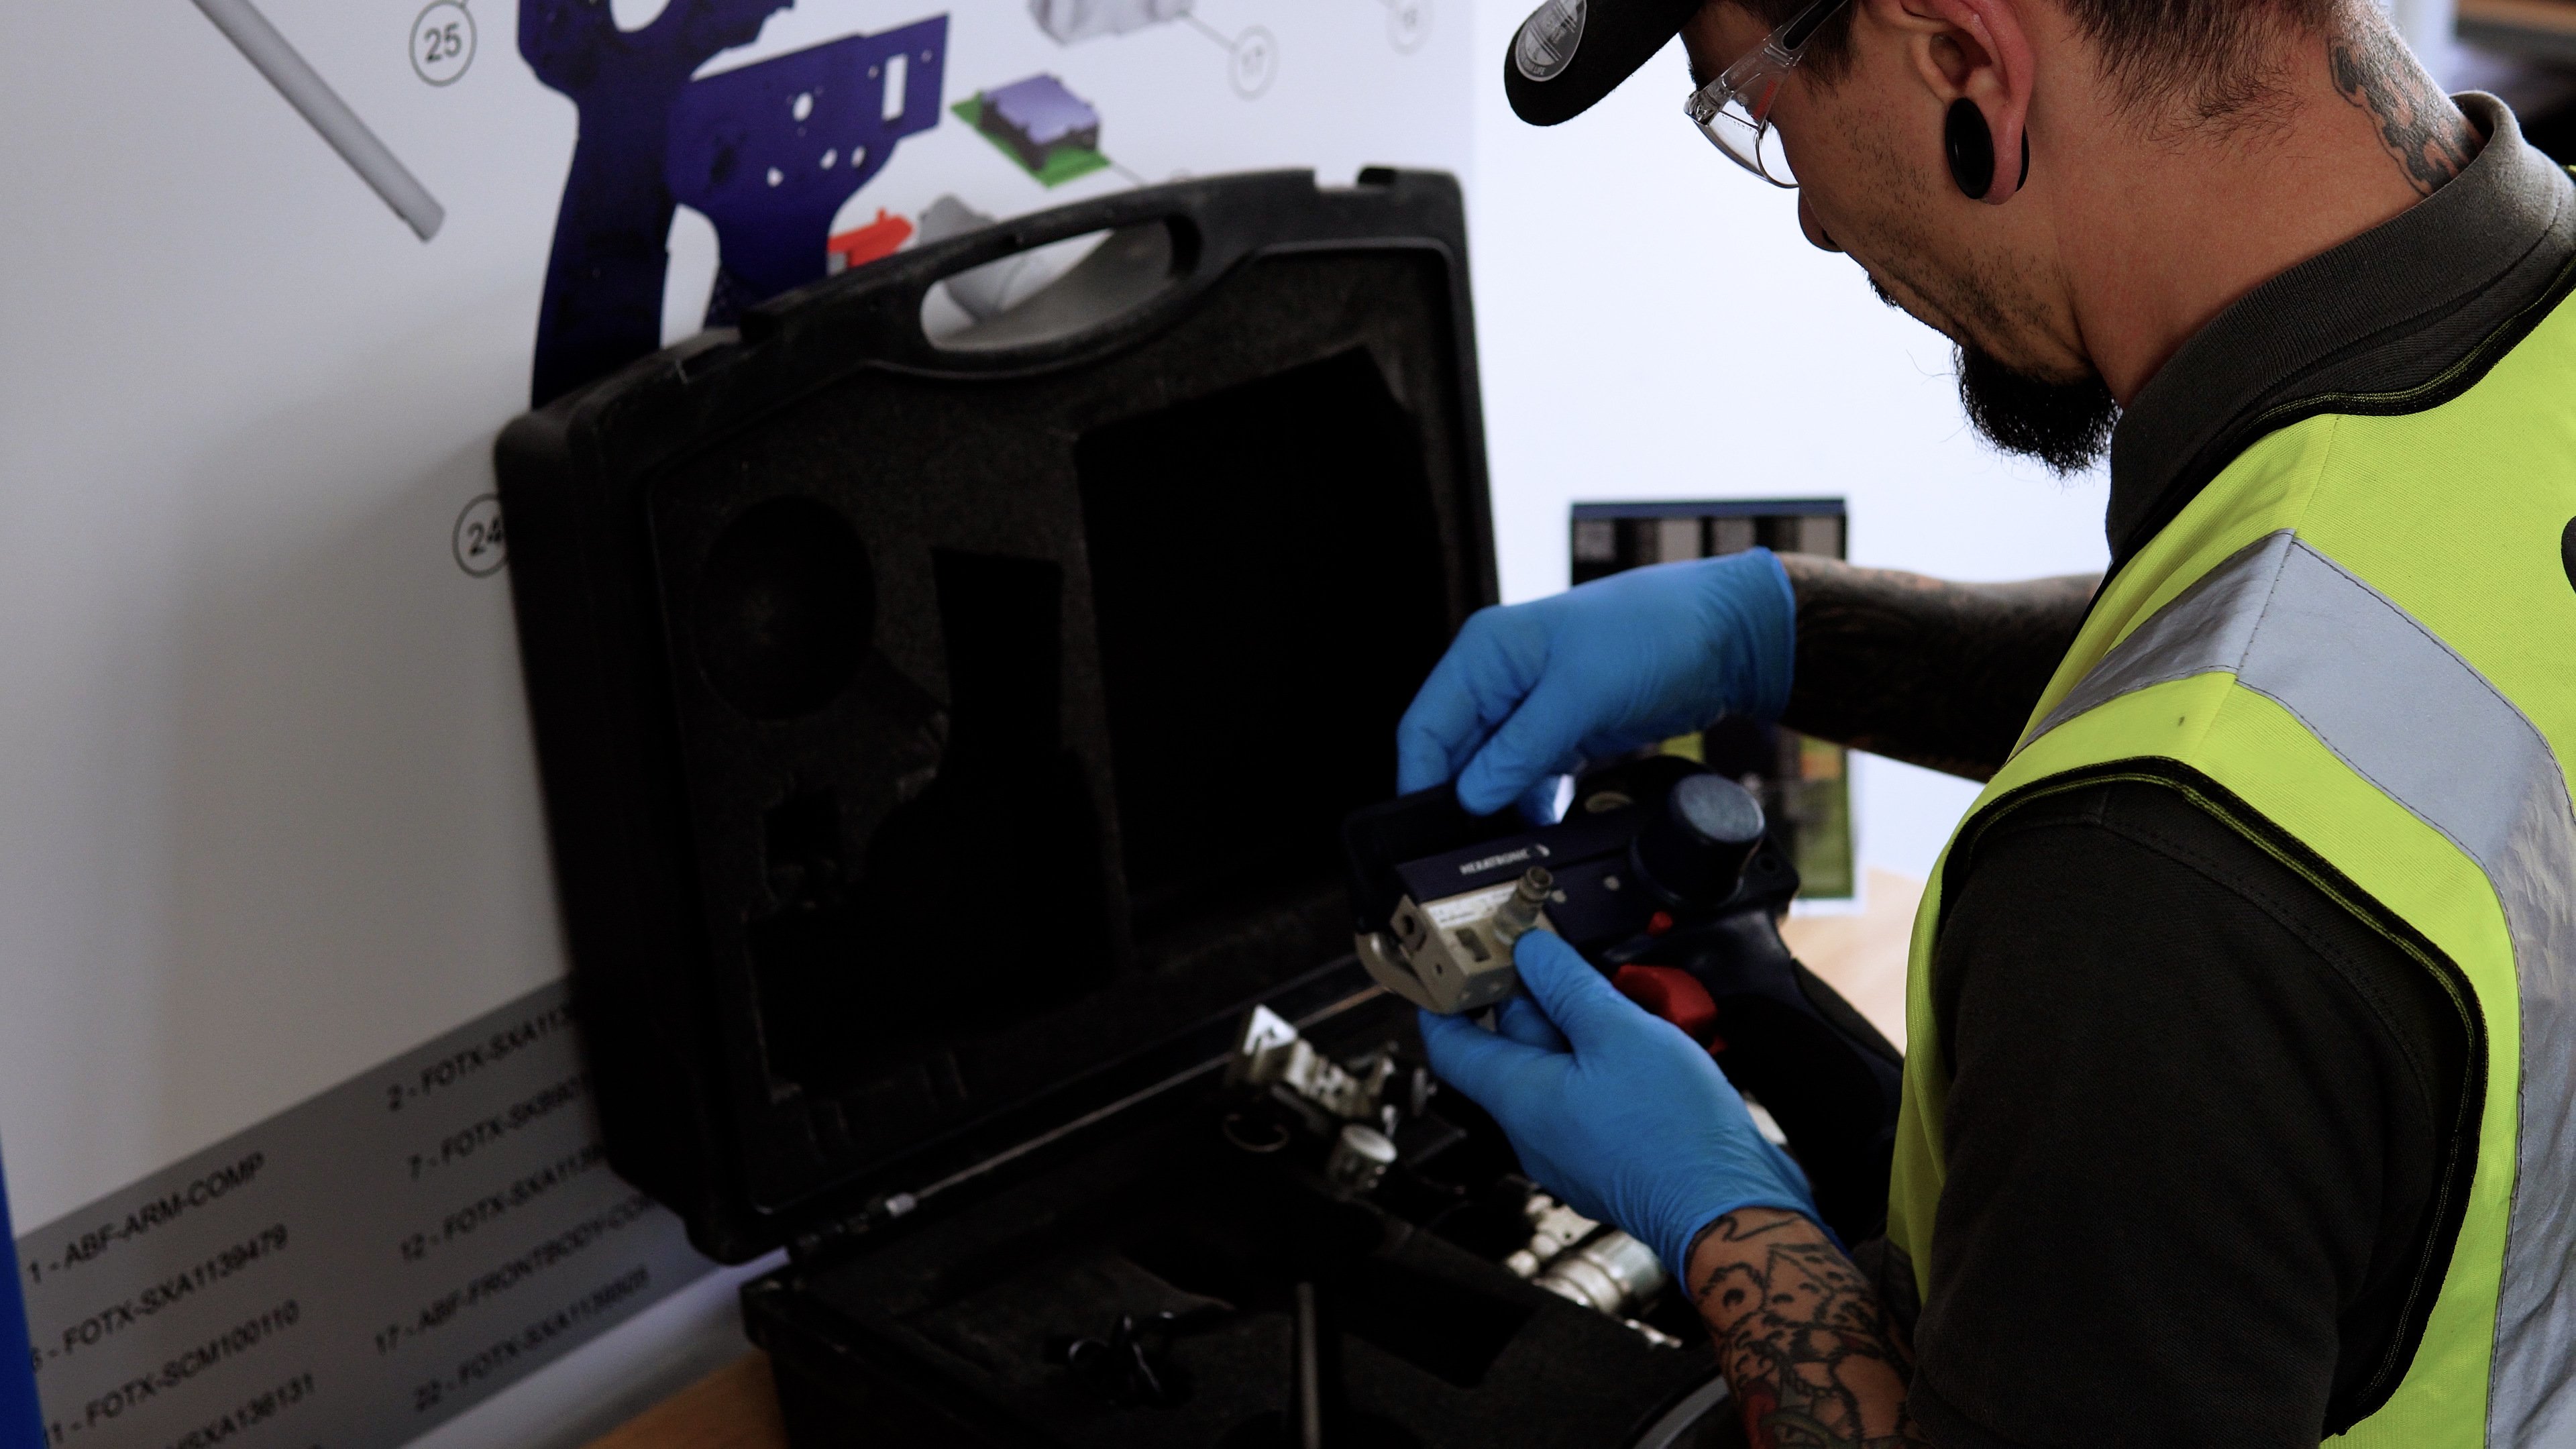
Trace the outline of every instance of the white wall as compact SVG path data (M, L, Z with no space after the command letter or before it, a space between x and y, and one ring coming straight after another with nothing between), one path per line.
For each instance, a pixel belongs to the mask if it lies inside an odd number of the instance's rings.
M2456 45L2453 37L2457 14L2457 0L2381 0L2398 29L2438 78L2445 75Z
M1565 587L1568 507L1577 500L1837 494L1851 500L1850 555L1855 562L1981 581L2098 570L2105 564L2100 476L2061 481L2037 466L2000 460L1968 432L1956 399L1946 341L1877 301L1849 260L1808 247L1794 220L1794 197L1734 168L1680 113L1689 88L1677 42L1595 110L1557 128L1528 128L1509 113L1500 79L1506 43L1533 0L1480 0L1473 215L1478 316L1504 595L1519 600ZM1919 769L1865 756L1856 769L1862 862L1921 879L1975 788Z

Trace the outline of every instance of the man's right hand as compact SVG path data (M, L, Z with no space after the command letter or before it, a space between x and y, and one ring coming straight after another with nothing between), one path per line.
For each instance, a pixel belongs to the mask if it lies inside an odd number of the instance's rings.
M1760 1133L1739 1093L1703 1046L1622 995L1572 947L1550 932L1536 929L1518 938L1513 950L1522 989L1503 1004L1492 1032L1463 1017L1420 1013L1419 1028L1433 1071L1493 1117L1527 1174L1582 1215L1617 1226L1651 1247L1677 1280L1683 1277L1699 1234L1722 1217L1752 1207L1816 1215L1813 1193L1801 1167Z
M1455 779L1461 804L1476 814L1491 813L1585 764L1705 727L1727 712L1776 720L1789 698L1795 641L1795 599L1782 565L1767 549L1631 570L1535 602L1481 610L1471 617L1398 724L1399 793L1411 793Z

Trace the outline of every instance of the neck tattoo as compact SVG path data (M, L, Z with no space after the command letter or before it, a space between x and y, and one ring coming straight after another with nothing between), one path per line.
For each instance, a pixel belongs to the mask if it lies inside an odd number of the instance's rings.
M2385 26L2365 21L2329 40L2329 68L2335 88L2349 103L2368 112L2378 127L2380 142L2420 196L2426 196L2462 171L2481 144L2472 125Z

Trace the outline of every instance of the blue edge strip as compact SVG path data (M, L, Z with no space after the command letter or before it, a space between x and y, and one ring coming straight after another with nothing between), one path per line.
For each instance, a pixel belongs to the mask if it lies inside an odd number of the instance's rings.
M5 1292L0 1292L0 1445L10 1449L39 1449L44 1443L41 1415L35 1388L28 1327L15 1263L10 1264ZM6 1207L5 1176L0 1176L0 1242L15 1244Z

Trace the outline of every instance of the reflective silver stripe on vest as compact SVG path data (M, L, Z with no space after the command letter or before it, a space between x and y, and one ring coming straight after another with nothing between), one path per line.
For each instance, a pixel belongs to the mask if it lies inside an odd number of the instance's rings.
M2473 667L2385 596L2284 530L2251 544L2196 582L2118 644L2023 741L2028 743L2105 702L2157 683L2220 671L2279 704L2352 769L2455 844L2482 868L2501 905L2514 951L2521 1021L2517 1163L2494 1341L2487 1433L2490 1446L2576 1446L2576 810L2547 738Z

